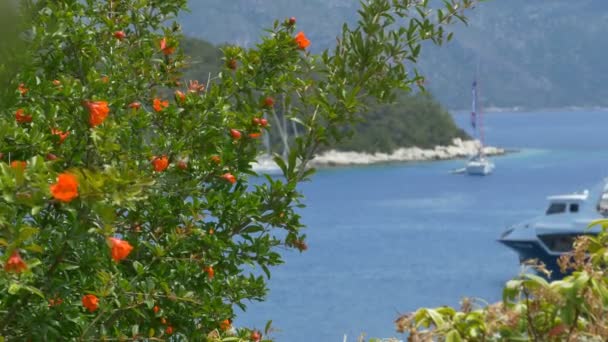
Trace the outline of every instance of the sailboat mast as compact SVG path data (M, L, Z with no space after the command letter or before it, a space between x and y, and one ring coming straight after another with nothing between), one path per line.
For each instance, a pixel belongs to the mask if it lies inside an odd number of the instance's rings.
M478 95L477 104L479 130L480 150L483 151L484 142L483 115L483 109L481 101L481 92L480 88L479 81L477 81L477 97Z
M481 62L481 55L478 53L477 59L476 72L475 78L477 83L477 106L479 126L480 154L483 155L484 138L483 119L483 108L481 98L480 76ZM484 20L482 10L479 13L480 28L483 29Z
M471 125L473 132L473 138L477 140L477 82L476 77L473 81L471 91L472 100L471 119Z

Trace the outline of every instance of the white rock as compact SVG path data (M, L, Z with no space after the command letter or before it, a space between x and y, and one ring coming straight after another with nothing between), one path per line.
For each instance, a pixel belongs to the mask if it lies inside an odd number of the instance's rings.
M479 141L463 140L459 138L454 138L452 145L446 146L437 146L432 149L423 149L416 147L404 148L400 148L394 151L390 154L382 153L363 153L348 151L341 151L331 150L317 156L310 163L315 166L335 166L358 165L364 165L377 163L398 162L440 160L461 158L476 154L480 145ZM501 148L486 146L483 151L487 155L500 155L505 154L505 150Z

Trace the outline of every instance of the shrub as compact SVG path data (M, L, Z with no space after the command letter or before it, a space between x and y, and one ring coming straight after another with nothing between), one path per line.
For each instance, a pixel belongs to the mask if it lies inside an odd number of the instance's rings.
M178 45L180 28L174 20L187 0L62 1L23 1L22 16L33 19L24 23L22 34L28 57L18 67L10 88L10 99L3 99L0 126L0 244L4 269L0 276L0 335L7 340L127 340L131 339L214 340L236 332L243 340L260 337L246 329L232 329L234 305L244 308L246 301L264 299L267 281L256 269L270 277L270 268L281 263L280 248L306 249L300 218L295 209L301 205L297 184L313 174L307 163L321 144L339 133L336 129L364 112L366 99L391 100L394 89L407 89L421 77L402 63L418 59L421 41L430 39L440 44L447 36L442 27L456 18L473 2L464 0L439 13L439 23L431 23L425 2L375 0L364 2L356 28L345 26L335 50L317 56L310 54L306 34L297 32L294 19L276 23L254 48L226 46L222 73L204 83L179 79L186 62ZM250 184L251 164L260 153L258 139L267 129L260 118L274 111L280 101L292 108L285 115L299 125L303 132L285 160L276 157L284 178ZM413 10L419 11L406 28L396 25Z

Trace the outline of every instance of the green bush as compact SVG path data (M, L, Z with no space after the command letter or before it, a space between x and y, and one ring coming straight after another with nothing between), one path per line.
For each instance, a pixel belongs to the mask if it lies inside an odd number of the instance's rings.
M373 0L363 4L359 24L353 28L345 26L336 49L317 56L308 53L306 37L295 30L295 20L277 21L255 48L225 47L221 72L212 82L181 79L182 68L187 64L180 48L180 27L174 20L187 0L150 0L94 1L67 0L61 1L22 1L22 17L30 17L20 34L29 57L16 64L0 119L0 245L5 272L0 272L0 338L8 341L85 340L260 340L259 332L232 328L235 305L243 308L248 300L263 300L267 290L265 278L252 270L261 270L270 278L270 267L281 264L280 248L306 249L305 238L296 208L301 204L297 185L315 172L306 165L323 143L342 134L340 128L363 113L367 99L390 100L397 89L408 89L419 77L402 66L405 59L416 61L422 39L441 43L446 35L442 27L456 18L473 2L463 0L459 8L440 13L438 24L431 23L426 3L403 1ZM275 110L278 97L283 103L294 104L284 115L298 124L302 132L285 159L276 158L284 177L256 185L250 184L251 164L260 154L258 140L268 127L261 117ZM412 10L418 13L406 28L398 26L396 20L406 18Z

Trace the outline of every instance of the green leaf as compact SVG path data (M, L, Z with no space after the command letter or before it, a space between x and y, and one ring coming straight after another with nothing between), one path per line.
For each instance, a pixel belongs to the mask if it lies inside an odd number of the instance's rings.
M8 289L8 293L12 295L14 295L18 293L22 288L22 285L18 283L11 283Z
M458 331L456 330L450 330L446 335L446 337L445 342L461 342L462 340L462 339Z
M19 233L19 239L20 241L24 241L28 239L35 234L38 233L39 229L33 227L25 226L26 227L21 227Z
M272 325L272 320L269 320L266 324L264 330L264 334L267 335L270 333Z
M275 153L273 159L277 165L282 170L283 174L288 174L287 170L288 170L287 166L282 158L282 157Z
M137 273L137 274L141 276L142 275L145 273L145 269L143 265L138 261L134 261L132 264L133 267Z
M434 309L427 309L427 312L434 324L440 329L444 327L446 323L441 314L439 313Z
M43 247L39 245L35 244L31 244L29 245L24 247L24 249L32 252L39 253L43 253L44 251Z
M23 288L29 292L33 294L37 295L43 299L45 299L45 297L43 293L38 289L34 287L30 286L24 286Z
M139 334L139 325L136 324L132 326L131 331L132 336L135 336Z
M63 263L59 266L59 269L64 270L74 270L80 268L80 266L79 265Z
M593 221L588 224L588 228L591 228L598 225L605 229L606 228L608 228L608 219L604 219L598 219Z
M34 216L38 215L42 209L42 207L40 206L35 206L33 207L32 207L31 211L31 215Z

